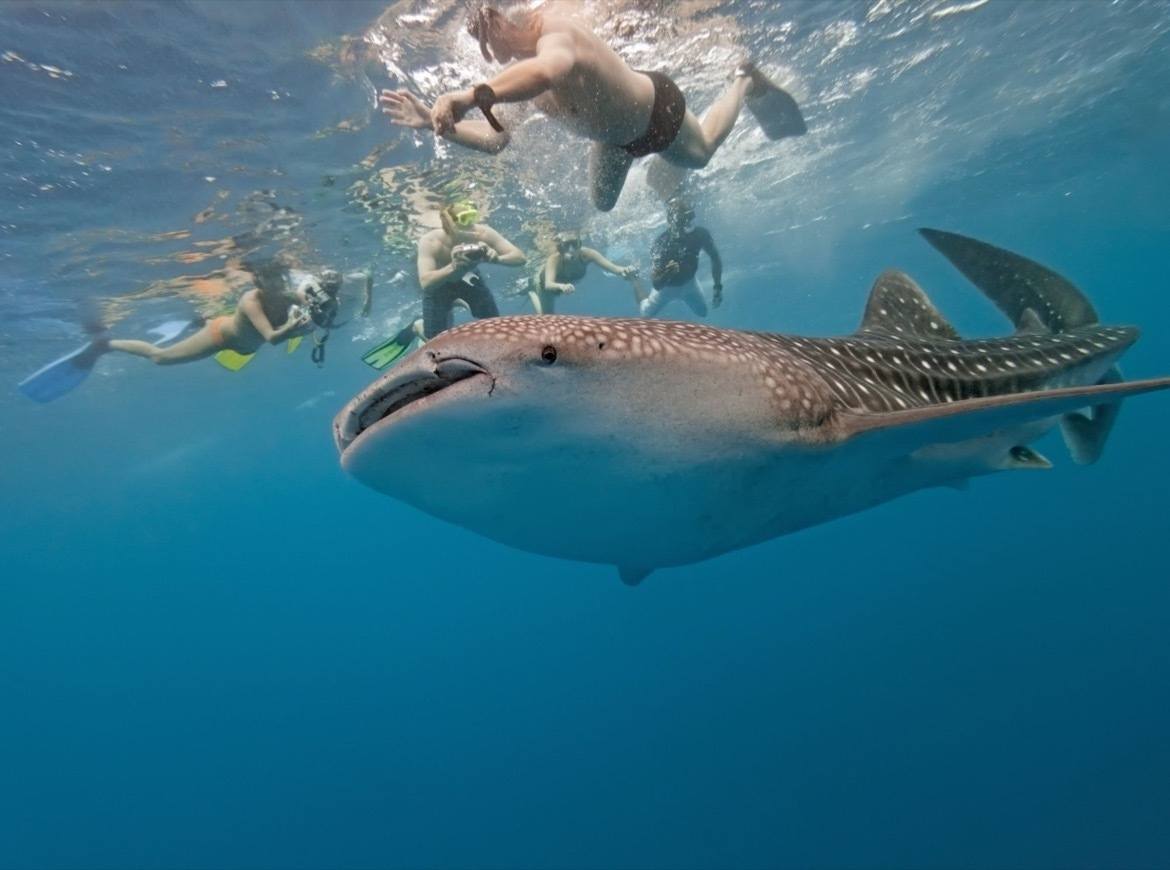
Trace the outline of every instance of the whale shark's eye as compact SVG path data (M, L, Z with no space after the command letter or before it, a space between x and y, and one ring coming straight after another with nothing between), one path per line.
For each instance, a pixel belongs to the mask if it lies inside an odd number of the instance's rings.
M544 361L546 363L551 365L557 361L557 352L556 348L550 345L546 345L541 352L541 357Z

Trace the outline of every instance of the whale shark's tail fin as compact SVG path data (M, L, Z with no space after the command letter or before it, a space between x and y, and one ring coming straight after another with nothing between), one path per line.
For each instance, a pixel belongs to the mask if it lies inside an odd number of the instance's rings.
M1012 252L960 234L922 227L918 232L1009 317L1017 329L1034 329L1034 320L1026 314L1029 310L1050 332L1057 333L1098 322L1098 315L1089 299L1067 279L1041 264Z
M1012 252L963 235L923 227L918 232L1012 320L1018 334L1055 333L1098 323L1098 314L1087 296L1066 278L1039 263ZM1063 415L1061 426L1065 442L1075 462L1079 464L1092 464L1098 460L1121 407L1118 401ZM1097 383L1104 385L1118 384L1124 381L1118 368L1113 366Z

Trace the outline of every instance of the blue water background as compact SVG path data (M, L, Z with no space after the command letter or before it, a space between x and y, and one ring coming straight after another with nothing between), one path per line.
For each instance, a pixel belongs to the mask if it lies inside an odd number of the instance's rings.
M9 390L0 401L0 867L1163 867L1170 863L1170 592L1166 581L1168 397L1128 401L1104 462L1077 469L1055 436L1038 445L1058 468L979 479L968 492L932 491L704 564L660 572L632 590L605 567L555 561L507 549L364 489L341 473L330 438L330 417L371 375L340 338L324 370L268 350L238 377L207 363L157 371L136 360L112 360L66 400L39 408ZM0 369L9 384L79 342L72 301L132 291L150 277L140 246L85 239L93 226L148 233L178 229L208 203L213 175L240 192L270 185L308 216L321 256L353 268L375 260L380 284L410 262L379 254L378 234L319 181L395 135L378 122L350 137L313 138L312 131L368 107L368 92L304 58L316 43L365 28L383 8L372 4L14 4L0 8L0 50L74 72L71 80L0 62L4 214L0 215ZM762 244L756 232L787 227L789 203L745 214L712 173L705 206L733 273L716 324L826 335L854 329L871 279L888 265L909 269L965 333L1007 330L992 308L912 232L916 225L940 226L1000 243L1056 267L1090 293L1106 322L1140 324L1145 336L1123 362L1130 377L1169 373L1170 115L1165 4L992 4L932 24L953 46L1023 34L996 55L1023 93L1075 78L1068 104L1048 118L1011 103L970 149L950 140L946 162L891 188L882 160L922 133L921 116L899 117L895 89L809 111L814 133L837 151L802 181L827 184L842 202ZM867 40L866 5L782 6L801 36L839 19L858 23L861 48L880 66L888 44ZM1095 36L1138 48L1106 72L1080 65L1077 50ZM624 313L613 284L596 280L571 310ZM965 104L935 106L936 137L961 140ZM167 299L137 307L127 322L139 328L187 309ZM555 491L528 509L573 515L572 493ZM905 72L927 93L947 61ZM850 136L832 139L834 112L858 118ZM405 138L389 162L429 156ZM724 4L750 30L758 9ZM1029 20L1028 6L1076 10ZM850 183L833 186L834 166L848 168ZM650 224L625 246L649 246ZM70 155L103 151L84 169ZM771 163L745 177L768 181Z

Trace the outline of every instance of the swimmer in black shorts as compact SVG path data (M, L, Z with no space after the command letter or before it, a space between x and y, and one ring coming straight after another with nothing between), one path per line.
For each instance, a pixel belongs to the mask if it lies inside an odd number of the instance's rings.
M380 97L383 110L397 124L418 129L426 128L465 147L496 154L509 143L509 134L492 112L495 104L534 102L538 109L593 143L589 164L594 205L604 212L614 208L633 160L656 153L678 168L704 168L731 131L745 103L771 140L805 133L806 127L795 101L749 62L740 65L728 90L698 119L687 109L684 95L668 75L634 70L588 28L571 17L573 6L553 1L537 10L520 10L508 16L488 4L473 9L467 29L477 39L485 59L510 64L494 78L469 89L440 96L432 107L407 90L383 90ZM486 120L464 120L472 109L479 109Z

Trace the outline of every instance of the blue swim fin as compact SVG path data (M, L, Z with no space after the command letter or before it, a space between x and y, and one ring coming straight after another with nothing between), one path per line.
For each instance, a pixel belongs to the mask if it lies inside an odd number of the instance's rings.
M108 351L108 341L104 338L99 338L63 357L48 364L19 383L18 390L31 400L41 403L48 403L70 392L87 378L98 358Z
M750 91L745 101L746 108L753 114L767 138L773 140L806 134L807 128L803 116L794 98L774 83L750 61L745 61L736 71L737 75L750 77L752 83Z

